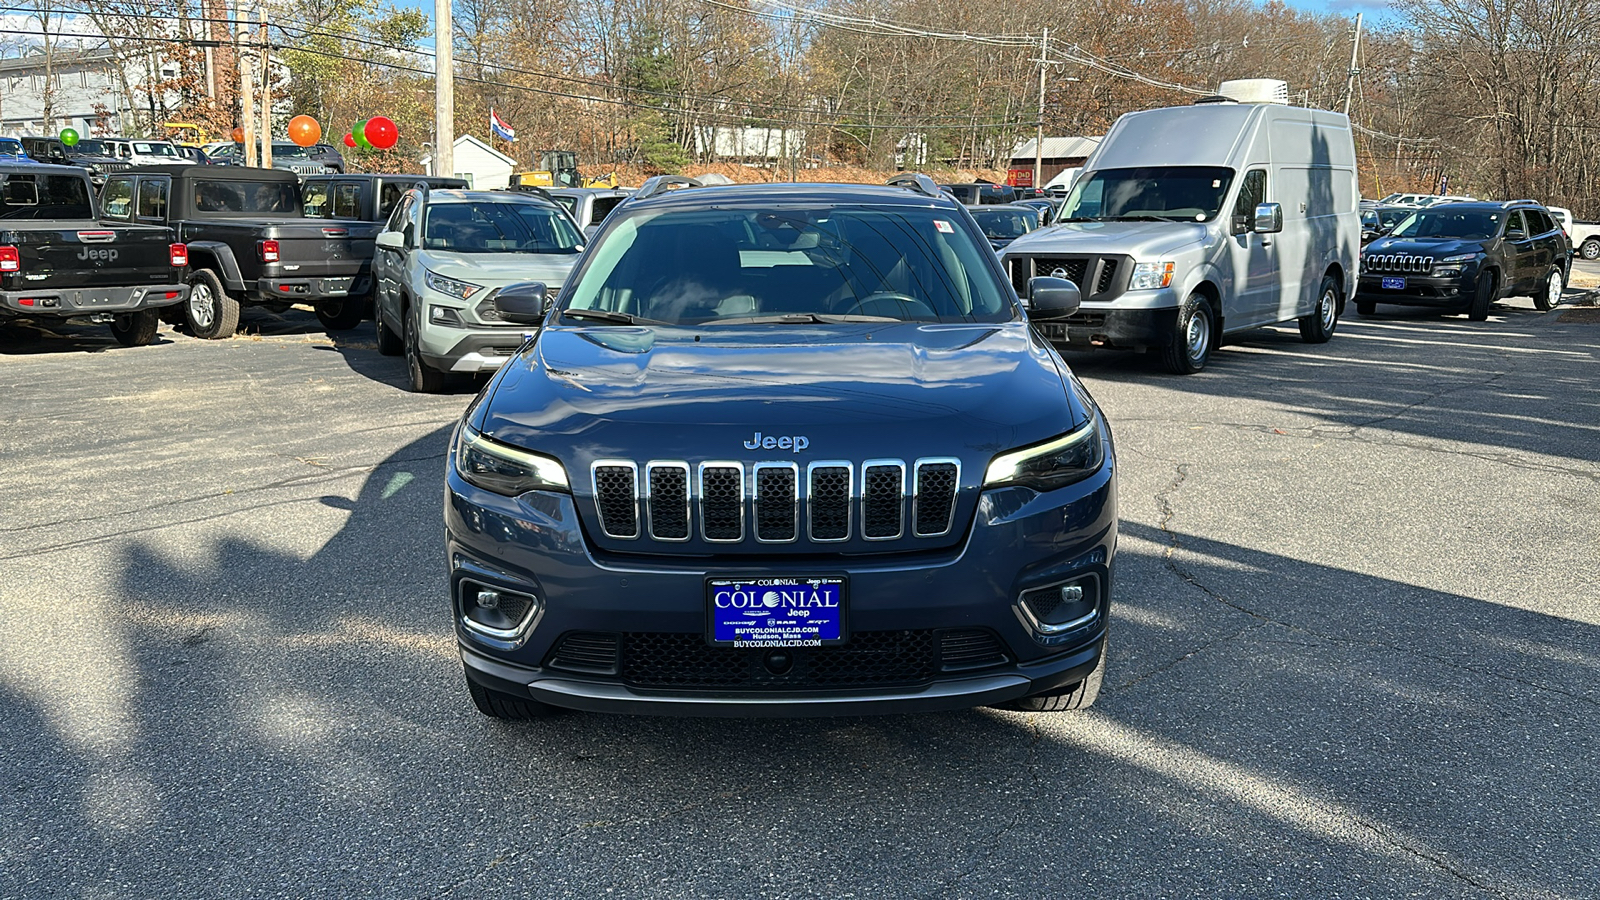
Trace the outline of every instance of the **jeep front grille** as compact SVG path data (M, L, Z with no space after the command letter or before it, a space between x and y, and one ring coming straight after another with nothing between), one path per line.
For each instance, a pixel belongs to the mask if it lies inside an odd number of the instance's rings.
M1435 257L1404 254L1381 255L1375 254L1362 257L1361 263L1363 270L1373 272L1391 272L1409 274L1425 274L1431 271Z
M652 460L641 464L630 460L600 459L591 466L595 505L601 532L610 539L632 540L647 536L654 541L681 542L696 536L711 543L738 543L752 538L761 543L838 543L856 537L871 541L942 537L953 531L960 484L960 461L942 457L919 459L909 466L902 460L876 459L860 464L844 461L742 463L737 461L707 461L692 468L686 461Z

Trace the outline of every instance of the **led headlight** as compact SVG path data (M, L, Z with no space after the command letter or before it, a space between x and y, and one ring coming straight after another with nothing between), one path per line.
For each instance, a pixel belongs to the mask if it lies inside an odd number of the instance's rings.
M1130 284L1130 290L1142 290L1166 288L1170 285L1173 279L1175 264L1172 260L1159 262L1145 262L1137 263L1134 267Z
M516 496L532 490L569 491L570 485L563 465L556 459L501 443L462 425L456 451L455 466L458 474L470 484L506 496Z
M1053 439L996 456L986 470L984 487L1022 486L1041 491L1053 490L1087 478L1099 470L1105 461L1105 448L1097 416L1076 430Z
M443 276L429 270L425 270L425 283L428 288L445 294L465 300L482 290L483 286Z
M1476 259L1476 254L1469 253L1452 256L1437 260L1430 273L1431 277L1447 277L1460 274L1464 269L1466 264Z

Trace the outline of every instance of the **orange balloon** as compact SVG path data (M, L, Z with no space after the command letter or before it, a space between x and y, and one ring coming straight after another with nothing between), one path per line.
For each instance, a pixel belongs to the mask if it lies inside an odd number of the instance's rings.
M235 127L231 133L232 140L236 143L242 143L244 140L244 130L240 127Z
M287 130L290 140L295 144L301 147L309 147L317 143L321 136L320 124L312 117L305 115L297 115L288 122Z

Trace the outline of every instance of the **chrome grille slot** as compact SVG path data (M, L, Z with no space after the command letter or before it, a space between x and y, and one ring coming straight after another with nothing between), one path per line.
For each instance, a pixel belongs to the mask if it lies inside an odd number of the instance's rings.
M955 502L959 486L960 461L953 459L927 459L916 462L913 496L913 534L918 537L930 537L948 534L953 524Z
M756 540L764 542L792 542L798 538L799 488L798 466L793 463L761 463L753 466L753 501Z
M863 466L861 501L862 511L862 535L869 540L887 540L901 537L904 531L905 463L893 460L869 460Z
M816 542L832 542L848 540L850 532L850 515L852 488L852 467L849 462L839 461L814 462L808 466L807 517L809 538Z
M1118 267L1116 259L1112 258L1103 258L1100 273L1094 289L1095 293L1104 293L1113 287Z
M703 537L710 542L736 542L742 540L744 535L744 484L742 464L735 462L708 462L701 464L699 469L701 528Z
M634 539L639 538L638 476L636 463L626 460L597 460L592 467L596 505L602 530L607 536L622 539Z
M647 464L647 492L645 500L651 537L663 541L687 541L690 535L689 466L682 462L653 462Z

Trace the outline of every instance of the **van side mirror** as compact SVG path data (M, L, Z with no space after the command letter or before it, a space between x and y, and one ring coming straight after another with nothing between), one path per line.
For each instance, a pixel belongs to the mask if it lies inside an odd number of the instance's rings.
M1071 280L1047 276L1029 278L1028 287L1030 317L1038 319L1064 318L1072 315L1079 310L1081 303L1081 291Z
M517 324L536 325L541 323L550 306L547 284L540 282L522 282L503 287L493 300L497 312L504 321Z
M1263 234L1273 234L1283 232L1283 218L1281 205L1277 203L1263 203L1256 206L1252 231Z

